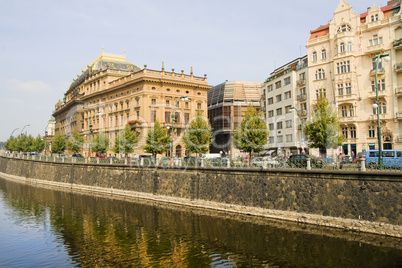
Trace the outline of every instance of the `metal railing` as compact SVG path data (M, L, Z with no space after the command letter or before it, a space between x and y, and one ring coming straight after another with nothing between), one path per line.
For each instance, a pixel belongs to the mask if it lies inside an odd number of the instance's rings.
M280 169L311 170L345 170L366 172L367 171L391 171L398 172L402 171L402 160L396 164L388 165L385 163L381 167L374 163L366 164L365 159L357 159L346 162L339 161L336 157L318 158L314 157L295 161L291 161L286 158L280 157L273 158L253 157L250 162L246 159L239 159L217 158L205 159L197 157L174 158L172 164L169 157L163 157L159 159L150 158L98 158L94 157L90 158L78 157L64 157L44 155L35 155L8 153L2 153L1 156L11 158L15 158L27 160L59 163L80 164L103 165L109 165L128 166L134 168L140 168L144 167L155 168L185 168L189 167L196 168L238 168L259 170Z

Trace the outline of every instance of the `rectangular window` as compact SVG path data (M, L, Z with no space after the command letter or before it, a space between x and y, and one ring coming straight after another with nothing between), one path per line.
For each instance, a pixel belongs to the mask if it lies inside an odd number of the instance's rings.
M268 92L274 91L273 90L273 85L271 84L270 86L269 84L267 88Z
M200 111L201 107L201 103L197 103L197 109L199 109Z
M276 108L276 114L277 116L282 115L282 108L278 108L277 110Z
M274 123L270 123L269 125L269 129L270 131L274 130Z
M338 74L347 73L351 71L350 66L350 61L346 61L338 63L337 64L337 72Z
M190 114L188 113L186 113L184 114L185 118L185 124L188 125L190 120Z
M343 84L339 84L337 85L338 87L338 95L341 96L343 95L344 91L344 89Z
M292 134L288 134L287 136L286 134L286 142L292 142Z
M151 99L151 105L156 105L156 99Z
M291 105L287 105L289 106L285 106L285 113L291 113L291 109L290 111Z
M185 102L185 109L188 109L189 107L189 102Z
M277 122L277 127L275 128L279 129L282 129L282 122Z
M156 119L156 111L155 110L151 110L151 123L155 123Z
M166 107L170 107L170 100L166 100Z
M282 95L280 94L281 95L277 95L276 98L276 102L280 102L282 99Z
M291 97L291 91L288 91L284 93L284 99L287 100L285 99L290 99Z
M165 123L170 123L171 122L170 118L171 120L171 113L167 111L166 113L165 111Z
M292 126L292 120L287 120L286 123L286 128L291 128Z
M274 116L274 112L275 111L271 110L269 111L268 112L268 117L273 117Z
M290 84L291 80L290 82L290 77L288 77L284 79L284 84L285 86Z
M356 127L351 127L350 130L350 134L351 138L354 138L352 139L356 138Z
M342 128L342 133L343 135L347 140L348 136L348 129L349 128L346 127Z
M372 58L372 62L373 70L376 70L377 63L376 60L377 60L376 58ZM378 64L378 68L379 70L382 69L382 61L383 60L379 59Z
M268 99L268 105L274 104L273 103L273 97L272 97Z
M138 120L140 117L140 112L138 111L136 111L136 116Z
M140 106L140 100L138 99L136 99L136 105L139 106Z
M179 112L175 112L175 121L176 123L180 123L180 113Z
M281 81L279 81L275 83L275 88L277 89L281 88Z
M369 126L368 131L369 133L368 134L370 138L375 138L375 127L373 126Z
M274 138L275 137L271 136L269 138L269 143L272 144L274 143Z
M277 136L277 141L278 143L282 143L283 141L283 136L281 135L282 136Z
M124 122L124 115L121 115L121 121L120 125L123 126Z
M345 83L346 90L346 94L348 95L352 94L352 90L351 83Z
M342 117L347 117L347 107L346 106L342 106L341 109Z

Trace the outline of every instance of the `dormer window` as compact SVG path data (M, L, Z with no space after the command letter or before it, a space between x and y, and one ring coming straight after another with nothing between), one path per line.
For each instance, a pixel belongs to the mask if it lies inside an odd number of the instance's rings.
M371 20L372 22L380 20L379 19L379 18L378 14L373 15L371 16Z
M351 31L351 26L346 24L343 25L339 27L337 32L339 33L349 31Z

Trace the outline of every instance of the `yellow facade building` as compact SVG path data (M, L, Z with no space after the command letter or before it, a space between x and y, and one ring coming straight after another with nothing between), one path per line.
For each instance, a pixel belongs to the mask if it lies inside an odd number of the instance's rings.
M113 147L115 139L128 123L139 133L139 142L135 150L135 154L144 154L143 148L148 131L153 128L155 121L158 120L163 127L171 127L173 109L175 114L174 135L174 155L181 158L187 154L182 139L185 129L189 127L190 122L199 111L207 119L207 92L210 87L207 82L206 74L202 77L194 76L192 68L190 74L184 74L183 69L179 72L165 70L163 62L161 71L147 69L146 64L143 68L137 65L126 61L125 55L115 55L102 52L97 58L82 71L73 82L65 94L64 100L57 103L53 114L56 122L55 131L63 133L67 137L71 136L74 131L85 137L83 149L84 155L88 155L89 144L99 132L103 132L110 141L109 149ZM186 101L180 101L174 106L179 98ZM113 154L110 149L108 154Z
M401 139L402 135L402 89L402 70L400 62L402 62L402 25L400 7L400 1L389 1L386 6L379 8L374 5L364 13L360 14L355 13L350 5L344 0L340 0L333 17L328 24L312 31L306 45L308 52L308 62L309 106L313 107L316 100L321 96L326 97L337 112L340 120L340 134L344 135L346 139L343 146L335 152L354 156L361 151L378 148L377 133L377 110L372 107L376 100L375 74L378 69L378 84L380 115L381 138L384 149L402 149ZM388 53L392 62L385 62L382 58L376 66L376 56Z

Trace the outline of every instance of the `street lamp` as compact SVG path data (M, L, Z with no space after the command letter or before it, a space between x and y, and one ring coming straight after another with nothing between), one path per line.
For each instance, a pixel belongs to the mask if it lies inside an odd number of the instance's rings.
M385 61L390 61L389 53L382 53L384 54L380 54L376 55L375 63L375 81L376 97L376 101L373 105L373 109L377 109L377 126L378 144L379 148L378 163L379 168L382 169L382 149L381 139L380 118L380 114L381 106L379 105L378 82L377 80L378 70L379 63L381 58L384 58Z
M29 123L28 125L25 125L22 129L20 135L24 134L23 133L23 129L24 131L25 127L30 127Z
M300 116L298 109L294 107L290 107L291 112L292 111L296 111L297 114L301 123L301 142L302 154L304 151L304 145L303 130L303 121L301 117Z
M92 120L95 115L100 115L103 113L99 111L95 113L91 116L91 117L89 121L89 131L88 135L89 143L89 148L88 155L90 159L91 156L91 129L92 125L91 124Z
M12 137L14 132L20 128L15 128L17 129L14 129L10 135L10 139Z
M180 96L176 101L174 107L173 105L172 118L172 124L171 129L172 129L171 133L171 137L170 154L170 165L173 166L173 149L174 133L174 129L175 115L174 111L176 106L179 101L179 100L186 101L188 100L187 96Z

